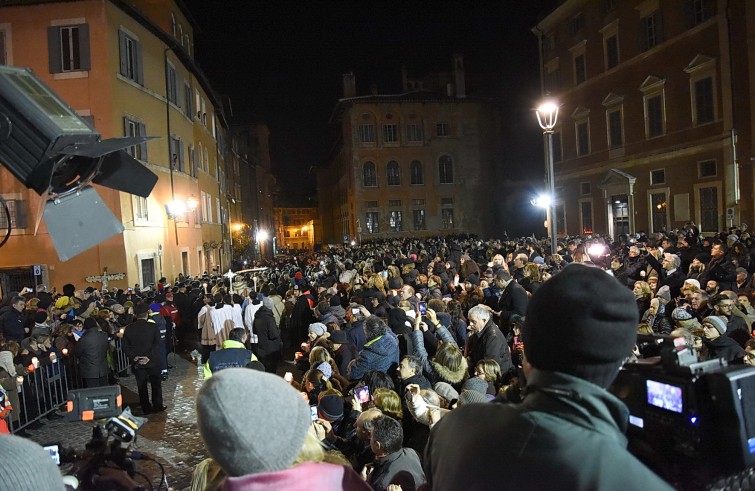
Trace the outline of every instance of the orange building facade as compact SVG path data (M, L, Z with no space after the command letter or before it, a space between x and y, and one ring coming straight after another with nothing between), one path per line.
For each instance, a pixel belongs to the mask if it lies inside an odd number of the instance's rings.
M229 257L228 215L234 171L226 172L224 155L220 153L226 125L210 85L193 62L194 24L179 4L171 1L140 1L92 0L69 2L6 2L0 9L1 63L30 68L104 138L147 135L159 137L128 151L159 178L151 195L146 199L100 187L96 191L125 227L124 232L65 262L58 261L42 220L36 236L33 231L40 212L40 198L0 167L0 194L13 205L13 236L0 251L0 285L11 291L32 281L60 288L64 283L98 287L101 283L85 281L93 275L124 273L123 279L109 281L109 288L151 283L164 276L171 280L181 273L194 275L227 265ZM40 265L41 275L31 277L32 265Z

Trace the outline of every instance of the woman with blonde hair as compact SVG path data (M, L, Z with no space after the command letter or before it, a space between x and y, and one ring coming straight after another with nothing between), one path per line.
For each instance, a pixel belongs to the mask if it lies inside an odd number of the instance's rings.
M319 368L323 362L329 365L331 369L331 375L329 379L336 389L340 390L349 385L349 381L342 376L334 359L328 349L323 346L314 346L309 355L310 366L314 368Z
M385 388L379 388L374 391L373 398L374 406L382 411L386 415L400 422L403 417L403 411L400 397L395 391Z
M495 360L489 359L481 359L475 367L475 376L487 382L488 384L488 388L487 393L493 395L497 394L502 382L502 376L499 364Z
M539 265L533 262L529 262L524 265L524 277L521 283L522 287L531 295L537 290L542 283L542 277Z
M644 281L635 281L633 289L633 293L635 297L640 318L641 318L650 307L650 303L653 296L653 293L648 283Z

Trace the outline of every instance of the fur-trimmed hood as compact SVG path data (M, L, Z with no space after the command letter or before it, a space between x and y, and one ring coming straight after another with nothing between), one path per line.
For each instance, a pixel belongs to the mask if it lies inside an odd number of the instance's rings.
M452 385L458 384L464 381L468 376L468 365L466 359L462 359L461 365L458 370L454 371L451 370L447 367L439 364L434 361L430 362L438 379L437 381L445 381Z

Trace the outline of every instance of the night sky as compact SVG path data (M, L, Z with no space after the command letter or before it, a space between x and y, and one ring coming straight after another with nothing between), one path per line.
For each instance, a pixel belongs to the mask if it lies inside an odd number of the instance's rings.
M451 54L458 49L464 54L468 93L495 98L503 107L505 158L513 170L512 177L542 177L543 161L540 130L532 110L539 98L538 41L530 29L557 4L557 0L512 0L473 2L325 2L184 0L197 23L195 34L195 57L219 95L230 97L233 108L232 123L262 122L270 127L272 165L284 199L298 201L315 195L315 177L308 169L324 166L337 136L329 121L335 103L342 94L342 73L355 72L358 96L368 93L371 85L376 83L381 93L398 93L401 89L401 67L406 65L410 77L420 77L431 71L451 71Z

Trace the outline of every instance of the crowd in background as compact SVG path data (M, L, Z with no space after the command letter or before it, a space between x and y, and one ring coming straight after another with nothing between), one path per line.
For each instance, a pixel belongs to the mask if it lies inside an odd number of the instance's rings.
M492 401L517 404L527 397L523 331L527 324L529 304L539 290L573 263L584 263L605 276L612 275L633 297L630 334L670 334L683 339L703 359L722 357L731 363L754 363L755 343L752 339L755 241L742 229L703 238L693 224L672 233L624 235L612 241L596 236L565 238L551 254L548 243L533 238L485 240L469 236L396 239L326 247L322 251L278 256L249 271L225 275L180 276L171 284L164 278L155 285L107 291L65 285L59 294L43 287L5 297L0 312L0 382L12 407L16 376L25 376L32 357L62 356L64 349L75 355L86 387L118 382L109 357L113 338L121 338L138 382L143 413L164 411L159 381L169 375L168 351L189 351L204 364L205 395L198 398L199 428L212 457L195 470L195 481L209 490L225 482L226 489L249 489L265 481L267 474L291 467L291 484L298 475L311 483L350 482L351 488L416 489L433 481L426 451L432 427L462 406ZM217 431L247 414L260 414L246 435ZM610 383L605 374L595 380L577 371L576 375L604 388ZM288 433L262 438L268 428L287 428ZM621 362L644 356L638 349L622 355ZM261 390L271 398L266 404L254 396ZM572 314L554 300L553 309L562 309L566 320ZM600 291L587 301L601 303ZM263 453L275 459L258 461ZM333 466L310 466L323 461ZM552 325L554 338L560 326Z

